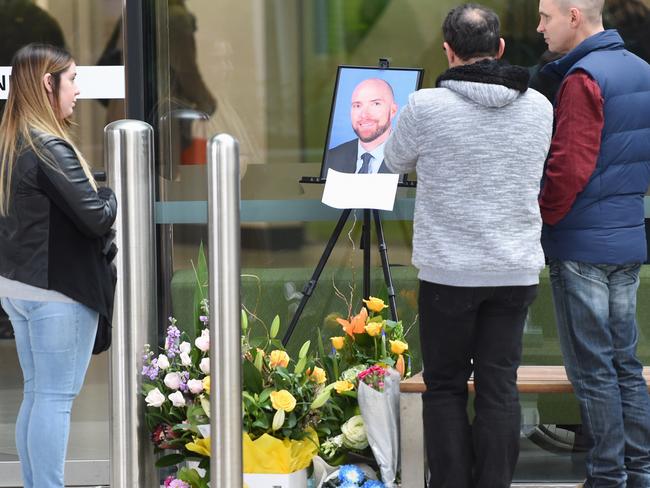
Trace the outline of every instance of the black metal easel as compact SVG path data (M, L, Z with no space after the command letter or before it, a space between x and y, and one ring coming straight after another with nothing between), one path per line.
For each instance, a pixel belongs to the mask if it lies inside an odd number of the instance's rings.
M385 282L387 287L389 306L392 320L398 321L394 286L393 285L381 218L378 209L363 209L363 223L360 247L364 250L363 261L363 299L368 299L370 295L370 256L371 234L371 213L374 218L379 250ZM318 280L351 212L351 208L343 210L336 226L332 233L310 280L303 289L301 300L283 338L282 343L286 346L308 301L317 285ZM318 177L302 177L300 183L323 183L325 180ZM403 187L415 187L417 182L411 181L405 176L398 186ZM389 69L389 60L385 58L380 58L377 66L381 69Z
M361 247L364 251L363 258L363 298L368 299L370 295L370 256L371 234L371 213L374 218L376 232L384 277L387 286L389 306L392 320L398 321L396 305L395 292L390 271L386 244L380 215L377 209L363 209L363 223L361 239ZM286 346L308 301L312 294L328 259L348 219L352 209L343 210L336 226L331 235L311 278L302 291L302 298L283 338L282 343Z

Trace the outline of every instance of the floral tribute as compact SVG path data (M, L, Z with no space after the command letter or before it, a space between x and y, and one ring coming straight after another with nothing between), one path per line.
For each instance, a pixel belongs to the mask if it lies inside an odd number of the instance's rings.
M401 377L407 377L411 375L410 355L402 323L384 319L380 313L388 307L380 298L370 297L358 313L347 318L337 317L336 322L341 326L341 334L329 338L330 349L328 354L322 340L319 351L328 374L336 380L326 388L322 394L330 400L319 426L319 433L323 439L319 455L330 464L339 464L352 461L373 462L373 455L369 446L365 425L361 415L357 396L360 381L367 383L379 391L383 391L383 379L388 367L398 371Z
M300 349L296 360L290 357L276 337L280 327L279 317L275 317L265 338L251 336L246 313L242 313L242 351L243 387L244 473L291 473L306 468L317 453L319 444L317 429L328 400L320 394L328 388L328 377L325 371L309 353L310 341L305 342Z
M178 329L175 319L170 318L163 350L157 356L149 346L145 346L142 371L143 379L142 391L146 404L145 417L155 452L163 454L155 464L159 467L174 465L186 460L194 460L199 462L199 467L205 469L209 467L210 439L203 436L200 427L209 424L210 365L209 361L209 329L205 328L191 345L186 333ZM188 480L167 479L171 488L181 487L200 486L202 484L188 484ZM207 302L204 303L206 313L201 322L207 327Z
M162 467L177 465L185 461L198 462L198 467L207 474L202 477L197 470L184 467L179 470L176 476L169 476L164 483L164 487L179 488L207 488L209 481L210 438L209 434L210 370L209 304L202 291L207 285L207 264L201 247L196 271L197 285L195 296L195 317L192 337L184 330L180 329L176 319L170 317L162 347L156 351L149 345L145 345L142 360L142 394L146 403L145 419L155 451L159 456L155 466Z

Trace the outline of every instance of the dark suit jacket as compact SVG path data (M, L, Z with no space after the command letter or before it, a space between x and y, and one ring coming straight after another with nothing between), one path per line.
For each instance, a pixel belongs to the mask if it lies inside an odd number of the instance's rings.
M327 178L327 170L330 168L337 171L347 173L355 173L358 154L358 139L353 139L353 140L343 143L327 151L325 157L325 162L323 168L322 177ZM383 160L378 173L390 173Z

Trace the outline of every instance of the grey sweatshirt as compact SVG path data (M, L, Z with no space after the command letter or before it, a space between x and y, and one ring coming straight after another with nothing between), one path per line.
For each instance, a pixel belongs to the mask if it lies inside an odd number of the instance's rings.
M421 90L411 95L407 106L401 111L396 129L388 140L385 150L385 162L394 173L417 172L412 263L418 268L420 280L452 286L521 286L537 284L544 261L540 240L542 222L538 205L539 186L552 133L553 108L546 98L532 89L523 92L498 84L456 80L441 81L439 88Z

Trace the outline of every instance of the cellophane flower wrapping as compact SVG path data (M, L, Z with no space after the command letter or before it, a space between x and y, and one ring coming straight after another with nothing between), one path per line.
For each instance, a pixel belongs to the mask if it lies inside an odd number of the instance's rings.
M302 440L279 439L265 434L253 441L247 433L243 433L243 473L277 473L286 474L298 471L309 466L313 458L318 453L318 438L314 429L308 429L308 435Z
M387 488L392 488L396 486L397 471L399 464L399 393L400 375L396 370L387 369L384 379L383 391L378 391L362 381L359 382L358 393L358 402L365 425L368 441L380 469L381 478Z

